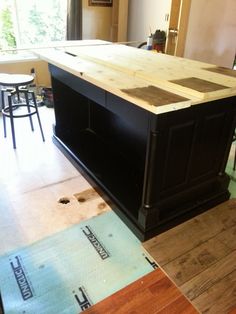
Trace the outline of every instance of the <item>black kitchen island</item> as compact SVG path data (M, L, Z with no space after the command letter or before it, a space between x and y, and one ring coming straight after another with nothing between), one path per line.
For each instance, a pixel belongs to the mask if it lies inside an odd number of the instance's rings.
M215 73L208 68L201 70L206 74L206 78L188 76L184 80L181 74L179 79L167 80L167 89L162 81L155 83L152 75L146 75L154 81L146 80L136 68L136 77L124 72L123 65L117 70L117 63L111 63L112 67L96 61L100 52L111 49L110 54L117 50L115 45L106 45L92 48L99 51L97 55L87 58L84 47L67 51L66 60L72 64L79 56L84 69L80 71L70 70L68 64L61 66L44 52L45 59L50 63L49 67L51 75L55 111L54 142L79 169L83 169L92 181L102 189L114 204L113 209L142 241L147 239L228 199L230 195L228 189L230 179L225 170L236 122L236 99L233 84L236 80L229 72L228 76ZM119 54L133 52L135 48L120 48L118 44ZM148 58L149 52L140 52L136 58ZM130 75L128 87L125 81L122 87L122 79L116 80L117 76L123 76L126 81ZM208 79L208 75L215 75L217 82ZM158 55L152 55L150 62L154 62ZM167 59L177 63L183 60ZM197 63L193 61L192 74Z

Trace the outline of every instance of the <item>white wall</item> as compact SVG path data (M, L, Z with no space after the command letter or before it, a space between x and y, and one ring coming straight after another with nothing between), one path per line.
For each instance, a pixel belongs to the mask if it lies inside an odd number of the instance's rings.
M231 68L232 66L236 51L236 0L192 0L185 49L184 57L210 63Z
M129 5L128 28L128 41L145 41L150 33L150 27L153 34L157 29L165 30L166 31L168 27L168 21L165 21L165 15L169 14L171 5L171 0L129 0Z

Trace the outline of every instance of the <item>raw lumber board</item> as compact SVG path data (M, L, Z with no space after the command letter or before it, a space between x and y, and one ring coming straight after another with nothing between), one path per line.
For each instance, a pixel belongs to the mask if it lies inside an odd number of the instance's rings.
M88 47L78 47L69 48L66 50L80 57L113 69L117 71L120 71L129 75L138 77L157 85L162 88L171 88L172 90L184 92L190 95L195 96L201 99L206 99L215 96L222 96L231 92L236 92L236 80L224 82L226 85L227 90L223 89L216 91L212 91L213 94L201 92L186 86L182 86L178 84L173 84L170 80L184 79L190 77L194 74L198 79L203 78L207 81L218 84L223 80L219 76L210 74L206 71L202 70L202 63L198 64L195 61L191 67L191 61L185 62L185 59L171 57L166 55L150 53L150 52L122 45L111 45L107 47L95 47L93 50Z
M97 40L93 40L87 39L89 40L73 40L59 41L48 43L46 46L45 44L34 46L33 50L34 49L39 49L50 48L65 49L65 47L69 47L90 46L105 45L112 44L112 43L107 41L96 39ZM25 48L22 48L22 50L25 50ZM21 50L20 48L19 50Z
M85 311L86 314L99 314L108 313L110 314L115 313L119 314L124 313L147 313L151 314L158 313L163 313L194 314L198 312L182 294L164 273L159 269L157 269L148 274L107 298Z
M205 68L203 69L209 71L214 72L220 74L227 75L225 76L235 77L236 79L236 71L234 70L222 67L215 67L213 68Z
M175 94L186 98L184 101L164 106L155 106L151 105L146 101L140 98L134 98L126 93L122 92L123 89L143 88L147 87L151 84L146 80L128 75L125 75L121 72L105 66L104 65L86 60L80 57L74 57L63 52L50 49L39 49L33 52L39 56L39 57L56 66L68 72L89 82L130 102L155 114L158 114L179 109L190 107L195 101L197 104L197 98L192 97L191 99L187 99L187 95L182 92L175 91ZM165 88L166 91L173 92L172 88Z

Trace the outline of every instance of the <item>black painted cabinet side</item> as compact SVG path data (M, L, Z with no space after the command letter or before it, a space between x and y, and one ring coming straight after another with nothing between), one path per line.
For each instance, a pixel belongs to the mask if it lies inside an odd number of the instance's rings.
M187 212L191 211L193 215L202 209L213 206L218 203L229 198L228 186L229 182L229 178L225 172L226 161L228 157L235 126L235 98L227 98L203 104L194 106L190 108L165 114L158 116L153 116L152 124L152 130L150 134L144 189L144 207L140 210L139 221L146 230L151 229L163 224L176 217L180 217Z
M149 238L204 211L229 198L228 186L229 178L224 171L228 157L236 121L235 117L236 97L227 98L193 106L189 108L157 115L151 113L129 102L54 66L50 66L52 77L52 85L54 96L56 121L54 139L56 144L75 165L84 169L89 176L109 197L115 204L114 209L125 222L141 240Z

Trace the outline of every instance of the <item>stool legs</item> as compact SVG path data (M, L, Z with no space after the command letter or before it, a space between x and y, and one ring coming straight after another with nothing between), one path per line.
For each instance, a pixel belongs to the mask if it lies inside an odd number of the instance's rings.
M13 148L16 149L15 131L14 124L13 114L12 103L12 98L11 94L8 94L8 101L9 109L9 113L11 128L12 136L13 144Z
M29 114L31 113L28 94L29 92L27 91L22 92L24 93L25 97L26 105L27 105L27 109ZM29 115L30 124L31 126L31 130L34 131L33 123L32 118L32 117L33 116ZM35 102L34 104L36 105Z
M44 142L45 140L42 127L40 118L39 114L36 100L35 95L33 91L31 92L30 90L30 93L32 97L33 102L35 106L36 114L37 116L40 129L41 133L42 139Z
M10 90L4 89L6 90L1 90L2 110L3 121L4 131L4 138L7 135L6 122L5 120L7 116L10 120L13 144L13 148L16 149L15 127L14 126L14 118L18 118L29 117L32 132L34 129L32 118L32 115L36 114L37 116L38 121L41 134L43 142L45 140L41 122L37 105L36 98L34 92L27 89L22 90L18 90L17 97L19 93L23 93L25 98L25 104L20 103L16 104L13 104L12 99L12 97L16 94L15 90ZM14 110L21 107L25 107L25 110L27 107L27 113L23 113L19 112L14 115L13 110ZM8 105L5 104L5 92L7 92L7 95ZM29 96L31 96L31 100L30 101Z
M5 91L3 90L1 90L1 94L2 108L4 111L5 107ZM3 115L3 119L4 133L4 137L6 137L6 120L5 115Z

